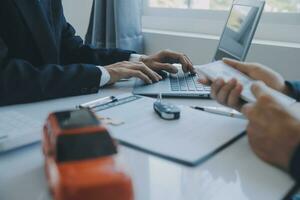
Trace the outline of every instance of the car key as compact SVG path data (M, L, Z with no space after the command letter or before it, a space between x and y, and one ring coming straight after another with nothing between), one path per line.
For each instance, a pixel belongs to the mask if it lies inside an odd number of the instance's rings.
M167 120L175 120L180 118L180 108L179 108L173 104L163 102L162 99L162 95L160 94L156 102L154 102L153 106L155 111L160 117L161 118Z

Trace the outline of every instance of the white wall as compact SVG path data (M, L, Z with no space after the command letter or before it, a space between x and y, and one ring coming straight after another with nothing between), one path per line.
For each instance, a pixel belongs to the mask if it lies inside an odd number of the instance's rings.
M212 60L218 44L218 37L214 36L206 35L191 34L171 32L150 30L144 30L145 36L145 50L146 54L151 54L159 50L167 48L178 51L183 52L189 56L195 64L202 64L210 62ZM251 48L248 55L247 61L255 62L259 62L271 67L283 75L287 79L300 80L300 44L292 43L281 43L269 41L255 41Z
M65 15L69 23L73 25L77 32L77 34L84 38L88 27L89 19L93 0L62 0L64 8Z

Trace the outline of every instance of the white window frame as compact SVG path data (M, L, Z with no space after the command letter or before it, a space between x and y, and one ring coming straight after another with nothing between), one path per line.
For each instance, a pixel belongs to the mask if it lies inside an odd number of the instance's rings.
M148 7L148 0L143 0L143 28L164 31L184 32L191 33L206 34L219 36L224 28L224 25L228 16L228 11L218 10L209 10L187 9L165 8L154 8ZM255 38L262 40L296 43L300 43L300 13L269 13L265 12L262 16Z

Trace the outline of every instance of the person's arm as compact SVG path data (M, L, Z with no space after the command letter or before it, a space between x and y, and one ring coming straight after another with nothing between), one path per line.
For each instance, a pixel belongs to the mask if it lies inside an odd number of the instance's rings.
M299 146L294 153L290 162L290 173L293 178L298 182L296 183L300 183L300 144Z
M300 101L300 81L287 81L285 82L289 89L289 95L294 98L298 101Z
M85 64L70 64L66 65L48 64L41 66L35 66L28 61L10 56L8 47L0 36L0 105L30 102L46 99L69 96L85 94L98 92L100 83L101 71L93 65Z
M65 18L63 17L63 21L64 27L62 33L61 50L61 55L62 63L66 64L75 63L87 63L91 64L104 66L112 64L123 61L129 61L130 55L135 53L134 51L122 50L117 48L111 49L106 49L104 48L100 49L90 46L92 45L87 45L83 44L83 40L78 36L75 35L76 33L74 29L70 24L66 22Z

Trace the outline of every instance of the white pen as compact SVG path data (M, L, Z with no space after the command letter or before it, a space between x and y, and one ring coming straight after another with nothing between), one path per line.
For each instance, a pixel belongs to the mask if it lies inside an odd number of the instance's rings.
M99 98L101 99L96 99L96 100L85 103L78 106L80 108L87 108L92 109L101 105L105 103L107 103L114 102L118 100L116 97L112 96L107 96L109 97Z
M220 115L236 118L246 119L244 115L243 114L239 112L229 108L219 107L209 107L203 106L201 107L197 106L191 106L191 108L207 112Z

